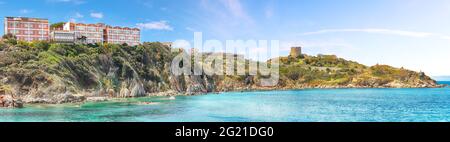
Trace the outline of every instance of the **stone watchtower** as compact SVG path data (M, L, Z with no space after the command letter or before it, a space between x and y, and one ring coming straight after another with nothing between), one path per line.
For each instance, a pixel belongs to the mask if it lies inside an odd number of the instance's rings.
M296 58L301 57L302 53L301 48L303 47L291 47L291 49L290 54L289 54L291 58Z

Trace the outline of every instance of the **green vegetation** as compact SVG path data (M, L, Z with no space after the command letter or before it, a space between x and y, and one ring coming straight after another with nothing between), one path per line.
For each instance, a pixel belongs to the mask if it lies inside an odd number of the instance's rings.
M284 57L280 58L282 65L280 70L282 77L295 85L302 84L310 87L321 86L343 86L364 87L414 87L414 84L435 84L435 81L428 77L423 73L418 73L401 68L401 69L396 68L386 65L377 65L370 67L363 65L353 61L349 61L338 57L334 55L327 55L309 56L307 55L302 58L296 58ZM396 84L389 84L391 83L398 83Z
M3 35L2 38L2 42L3 42L10 45L16 45L17 43L17 37L14 35L10 33Z
M79 93L83 91L103 91L112 90L118 94L123 87L132 89L137 83L142 84L146 92L164 91L170 89L169 83L169 65L173 56L170 51L170 48L159 43L147 43L137 46L133 46L109 44L102 44L88 45L78 44L74 45L51 43L43 41L37 41L29 42L19 41L15 44L8 43L9 37L4 39L0 43L0 59L0 78L7 78L2 82L0 82L0 86L9 85L15 87L16 93L25 95L31 92L36 95L39 96L55 93L63 93L67 91L74 93ZM46 89L50 92L39 91L40 88Z
M385 65L378 65L370 67L332 55L322 55L314 56L304 55L298 58L280 57L280 78L278 86L267 88L258 85L263 75L252 76L246 75L238 76L234 75L218 76L185 76L178 77L170 75L170 68L173 58L180 52L171 52L171 48L159 43L146 43L136 46L109 44L59 44L42 41L35 41L31 42L17 41L13 35L5 35L0 42L0 89L0 95L8 93L18 96L31 96L35 98L47 98L67 93L99 96L122 97L133 97L156 92L169 91L188 92L188 93L253 89L288 89L311 88L356 87L437 87L436 82L424 74L402 69L395 68ZM248 72L250 60L246 60L246 68ZM206 62L192 63L197 64L211 64Z
M59 23L55 23L50 25L50 29L61 28L61 30L64 26L65 22L57 22Z
M367 68L366 66L359 64L355 62L349 61L339 58L333 55L320 55L316 56L304 56L304 58L294 58L285 57L281 58L282 66L280 70L281 74L291 81L298 83L309 84L313 86L318 85L344 85L350 83L354 77L363 72L363 70Z

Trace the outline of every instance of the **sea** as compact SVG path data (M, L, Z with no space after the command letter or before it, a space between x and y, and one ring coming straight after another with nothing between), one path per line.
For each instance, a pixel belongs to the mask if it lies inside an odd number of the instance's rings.
M406 89L315 89L272 91L238 92L217 93L195 96L179 96L174 99L167 97L151 97L113 100L114 101L77 104L47 105L27 105L21 109L14 109L0 108L0 122L450 122L450 87L444 88ZM450 82L438 82L442 84L450 84Z

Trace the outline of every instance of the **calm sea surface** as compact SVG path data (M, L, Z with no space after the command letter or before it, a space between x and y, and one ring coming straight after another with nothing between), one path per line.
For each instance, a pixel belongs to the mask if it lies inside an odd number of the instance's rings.
M124 101L116 101L97 103L54 105L28 105L23 109L0 109L0 121L14 122L18 121L58 122L86 121L117 122L207 122L387 122L431 122L450 122L450 88L437 88L435 89L318 89L283 91L251 92L235 92L197 96L181 96L172 101L166 97L154 97L131 99ZM143 102L154 102L150 105L143 105ZM450 84L450 82L439 82L443 84Z

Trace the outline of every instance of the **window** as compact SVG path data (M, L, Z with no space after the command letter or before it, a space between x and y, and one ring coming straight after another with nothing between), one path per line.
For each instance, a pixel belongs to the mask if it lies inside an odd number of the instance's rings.
M82 31L86 30L85 29L85 28L86 27L81 26L77 27L77 30Z
M97 31L95 30L97 29L93 27L89 27L88 30L88 31L93 32Z
M17 30L11 30L8 32L15 35L19 33L19 31Z

